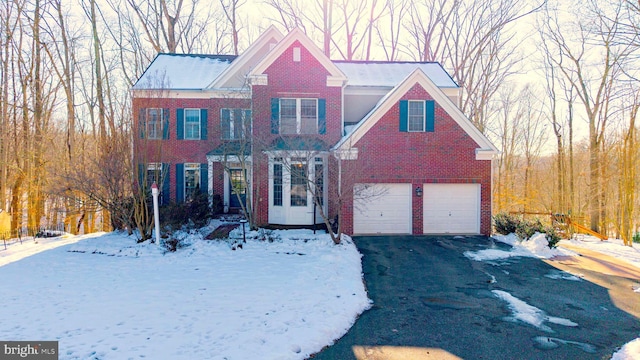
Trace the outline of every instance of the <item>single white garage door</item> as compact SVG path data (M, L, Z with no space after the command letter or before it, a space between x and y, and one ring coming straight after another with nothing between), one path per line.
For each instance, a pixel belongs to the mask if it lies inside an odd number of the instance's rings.
M480 231L480 184L424 184L423 191L423 229L425 234L478 234Z
M355 234L412 234L412 202L411 192L412 188L411 184L356 184L354 187L354 215L353 217Z

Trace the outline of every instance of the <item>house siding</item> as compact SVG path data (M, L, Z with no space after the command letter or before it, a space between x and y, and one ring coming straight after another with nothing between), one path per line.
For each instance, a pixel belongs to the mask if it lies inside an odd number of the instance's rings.
M383 96L383 92L390 89L390 84L369 89L364 85L359 87L327 86L328 78L333 86L342 78L332 63L325 68L328 60L313 48L311 52L302 45L308 43L301 32L292 31L283 41L292 42L286 49L276 45L277 53L271 53L264 57L256 57L245 69L253 69L262 73L250 73L250 98L222 97L220 89L211 92L192 90L195 98L184 98L189 95L178 90L167 91L167 97L160 89L156 95L138 97L142 92L134 93L133 108L134 153L138 162L159 162L169 165L170 199L176 201L179 164L191 163L208 164L212 193L224 196L224 165L219 162L208 163L207 153L223 144L220 122L220 109L225 108L243 108L252 110L252 163L251 180L255 224L261 226L269 224L269 152L289 139L302 139L314 144L322 144L327 153L343 137L343 113L349 123L360 120ZM415 195L415 188L428 183L476 183L481 185L480 218L480 233L491 234L491 160L476 160L476 151L480 146L439 104L435 103L435 122L433 132L401 132L399 102L392 104L387 97L382 108L393 105L370 129L362 127L353 148L358 149L358 160L338 160L328 155L327 197L328 215L331 220L340 212L343 233L353 234L353 185L357 183L403 183L412 185L412 234L423 234L423 198ZM284 98L319 98L318 110L324 102L324 123L326 131L315 134L279 134L272 126L272 106L279 103L273 100ZM147 140L139 136L138 115L143 107L169 109L167 140ZM200 140L181 140L177 123L177 110L187 108L206 109L206 137ZM401 100L435 100L419 83L432 90L430 81L423 78L401 96ZM390 95L395 99L401 89L406 89L410 78L406 78ZM300 61L294 61L294 48L300 48ZM486 140L480 135L472 133L479 142ZM343 108L344 90L349 94ZM451 97L454 90L445 88L445 92ZM488 142L484 142L484 148L494 148ZM244 75L243 71L232 74L236 77ZM207 98L208 93L217 98ZM437 91L436 97L443 99Z
M343 161L350 170L343 170L343 189L351 194L343 202L343 226L346 233L353 233L353 185L357 183L411 183L413 191L412 209L413 217L412 222L413 234L423 234L423 199L415 195L415 188L426 183L481 183L480 230L482 234L490 234L491 228L491 161L475 159L475 149L479 147L472 138L436 103L435 110L435 132L400 132L398 127L400 112L398 102L353 146L358 149L358 160ZM420 85L415 85L403 96L401 100L434 100Z
M217 98L208 99L144 98L133 98L133 104L134 124L135 134L139 134L138 114L141 108L166 108L169 112L169 120L168 139L162 140L152 140L142 139L138 136L134 137L136 160L141 163L161 162L170 164L170 168L175 169L176 164L193 163L207 164L206 154L216 147L222 144L221 136L220 113L220 108L251 108L251 101L247 99L239 99ZM177 111L186 108L207 109L207 117L206 140L194 140L178 139ZM223 194L223 174L222 166L214 166L213 179L213 194ZM177 179L176 171L170 171L170 201L176 201L178 193L176 193Z
M268 77L268 85L252 85L252 92L254 128L254 194L257 194L256 219L257 225L264 225L268 223L269 190L268 185L268 156L262 152L268 149L277 138L290 139L295 138L318 139L323 141L326 145L326 150L339 141L342 134L342 87L330 87L326 85L329 73L309 51L296 41L283 52L264 72ZM271 100L275 98L317 98L326 100L325 116L326 124L326 134L308 135L288 135L272 134L271 121ZM293 61L293 50L297 46L301 51L301 62ZM336 212L329 203L329 213ZM330 188L335 185L330 176Z

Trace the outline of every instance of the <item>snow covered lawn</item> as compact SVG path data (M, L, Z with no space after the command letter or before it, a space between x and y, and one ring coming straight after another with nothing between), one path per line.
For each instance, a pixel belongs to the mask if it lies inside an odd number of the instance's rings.
M313 235L311 231L275 231L275 242L248 240L241 250L232 251L228 242L203 240L201 234L184 235L184 241L190 245L172 253L166 253L151 243L136 244L134 239L118 233L48 239L11 244L8 249L0 248L0 277L5 285L0 295L0 340L59 340L60 359L304 359L340 337L351 327L357 316L371 305L362 282L361 256L350 239L335 247L327 234Z

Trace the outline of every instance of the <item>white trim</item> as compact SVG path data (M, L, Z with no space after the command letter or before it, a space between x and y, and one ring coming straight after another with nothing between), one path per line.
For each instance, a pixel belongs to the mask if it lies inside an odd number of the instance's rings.
M218 162L237 163L241 162L239 156L235 155L207 155L206 157L208 161L212 162ZM251 163L252 161L252 156L248 156L241 158L247 163Z
M493 160L496 155L500 153L501 152L497 152L490 150L492 149L476 149L476 160Z
M358 148L355 148L351 147L353 148L344 149L340 149L332 151L333 156L337 159L340 160L357 160L358 156Z
M208 175L207 180L208 180L207 189L207 193L209 196L213 195L213 163L211 160L207 159L207 171ZM210 205L212 205L211 202Z
M182 127L183 125L183 139L181 140L201 140L202 136L202 108L183 108L183 119L176 119L176 121L181 121L183 122ZM187 116L187 110L197 111L198 121L198 132L197 137L193 137L187 138L187 126L186 128L187 122L186 124Z
M353 95L374 95L382 97L390 92L394 87L385 87L363 86L351 86L347 85L344 89L344 94L348 96Z
M328 77L327 75L326 86L329 87L341 87L344 85L345 81L343 77L337 76L333 76L329 75Z
M266 55L250 72L248 76L262 75L267 68L276 61L278 57L296 41L299 41L302 46L311 53L311 55L330 73L327 78L332 77L332 81L336 81L339 79L344 82L346 82L347 78L341 70L312 42L310 38L306 36L300 28L294 28L275 46L273 50Z
M251 99L251 91L244 89L209 90L203 89L197 89L193 90L132 90L132 94L133 98L143 98L166 99L211 99L215 98L230 99Z
M321 224L323 221L317 210L316 215L316 219L313 218L314 202L312 191L308 188L306 206L291 206L291 167L292 159L297 158L304 158L307 169L307 175L312 181L315 173L316 158L322 158L324 186L323 193L324 202L323 207L323 211L327 214L328 204L329 185L328 176L328 153L319 153L311 151L298 151L294 153L287 151L283 151L284 156L280 156L279 152L270 152L268 163L268 221L270 224L289 225L304 225ZM282 158L282 205L274 206L274 176L273 169L276 158Z
M223 171L223 175L224 173L223 179L224 183L223 184L223 209L226 214L229 210L230 206L230 179L228 171L224 170Z
M480 150L487 153L497 154L498 150L485 135L480 132L473 124L439 87L437 87L421 69L416 69L404 80L389 93L374 110L367 115L356 127L353 131L341 139L334 147L334 149L344 150L349 148L351 144L355 144L394 106L396 106L403 96L416 84L421 86L433 97L437 104L443 108L463 129L478 145Z
M258 75L249 75L249 83L252 85L268 85L268 75L266 74L260 74Z
M239 56L207 87L210 88L218 88L223 87L225 83L232 79L235 75L250 63L255 58L266 44L270 48L266 51L270 52L275 45L274 40L277 42L281 41L284 36L275 26L271 25Z
M424 100L408 100L407 103L407 132L426 132L426 101ZM422 105L422 128L419 130L412 130L411 127L411 123L410 119L411 115L411 103L421 103Z
M284 135L314 135L319 134L319 105L318 107L319 99L317 98L295 97L282 97L278 99L279 103L279 120L278 124L279 126L278 133ZM282 109L282 100L295 100L296 126L296 133L286 132L288 133L283 132ZM302 133L303 122L303 118L302 113L303 106L302 104L303 100L315 101L315 131L312 133Z

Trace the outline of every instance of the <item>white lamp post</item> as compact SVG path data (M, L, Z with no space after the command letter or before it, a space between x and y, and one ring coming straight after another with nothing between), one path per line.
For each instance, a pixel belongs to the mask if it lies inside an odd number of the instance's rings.
M159 210L158 199L159 191L155 181L151 186L153 200L155 231L156 244L160 247L160 236L159 215Z

